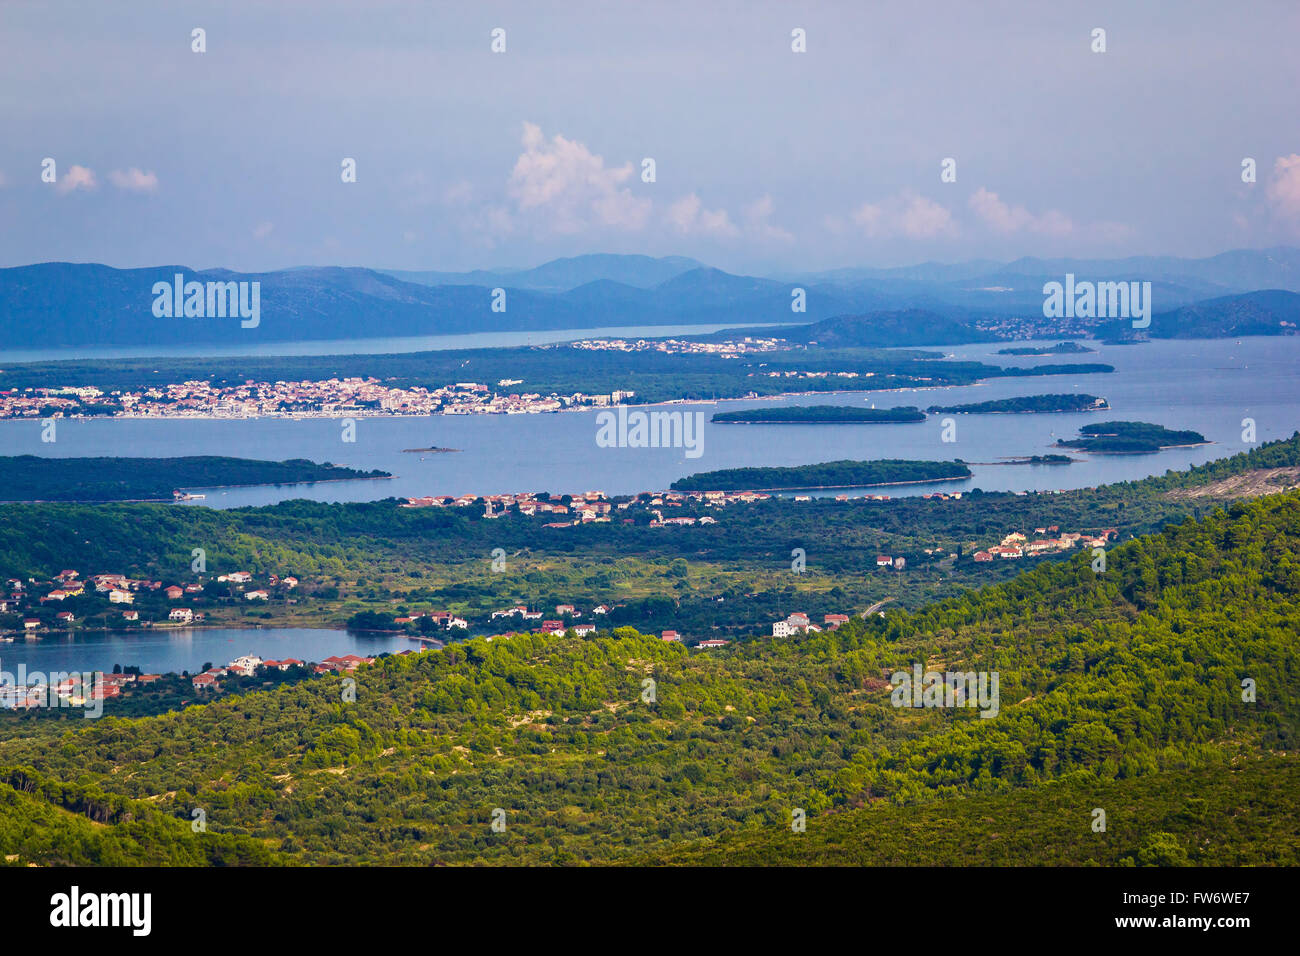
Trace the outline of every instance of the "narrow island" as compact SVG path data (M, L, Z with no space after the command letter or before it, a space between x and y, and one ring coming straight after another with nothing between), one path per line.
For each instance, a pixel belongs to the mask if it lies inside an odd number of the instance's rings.
M752 467L725 469L691 475L673 482L670 489L677 491L780 491L804 489L882 486L968 479L973 475L965 463L960 461L887 460L862 461L844 460L788 467Z
M1187 447L1207 443L1205 437L1197 432L1189 430L1172 430L1151 423L1114 421L1084 425L1080 429L1081 437L1074 439L1059 439L1056 445L1094 453L1125 454L1138 454L1153 453L1170 447Z
M101 457L91 458L52 458L27 455L0 457L0 502L68 502L167 501L183 498L184 488L221 487L360 479L392 478L391 474L379 470L361 471L328 463L320 464L302 458L277 462L214 456L194 456L169 458Z
M811 406L784 406L715 413L710 421L714 423L756 424L859 424L882 423L913 423L926 421L926 414L914 406L907 406L883 409L828 405Z
M459 452L462 450L453 448L433 446L425 448L409 448L400 450L403 453L452 453Z
M1095 353L1096 350L1091 349L1074 342L1067 341L1044 347L1011 347L998 350L997 355L1024 356L1035 356L1065 354L1080 354Z
M1106 399L1092 395L1070 393L1027 396L993 400L977 403L947 406L930 406L928 411L932 413L1007 414L1065 412L1080 412L1110 410Z

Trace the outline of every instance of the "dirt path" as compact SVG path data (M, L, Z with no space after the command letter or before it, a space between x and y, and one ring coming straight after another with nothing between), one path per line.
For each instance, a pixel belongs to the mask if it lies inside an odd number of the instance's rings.
M1210 498L1239 499L1277 493L1300 487L1300 467L1291 466L1281 468L1259 469L1232 476L1194 488L1176 489L1167 493L1168 498L1178 500Z

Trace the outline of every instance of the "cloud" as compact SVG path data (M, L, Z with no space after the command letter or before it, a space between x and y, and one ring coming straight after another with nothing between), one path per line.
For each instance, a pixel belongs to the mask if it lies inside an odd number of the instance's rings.
M98 184L93 170L79 165L71 165L56 186L56 190L61 194L66 194L80 189L82 190L91 191L97 188Z
M465 205L471 202L474 196L474 191L471 183L462 179L452 184L445 189L442 195L443 203L449 205Z
M737 227L732 223L726 210L708 210L703 208L702 202L697 194L692 193L677 200L669 206L666 217L669 224L682 234L733 237L739 234Z
M970 198L968 204L980 219L995 232L1006 235L1023 232L1056 237L1070 235L1076 229L1069 217L1056 210L1049 210L1037 217L1021 205L1012 206L1000 199L996 193L981 187Z
M756 238L786 242L793 241L793 235L785 229L770 223L770 218L774 211L774 203L770 195L765 195L744 206L742 213L746 232Z
M887 238L928 239L955 236L959 231L950 211L942 205L924 197L907 191L876 204L864 203L851 213L852 220L868 238Z
M256 226L253 231L253 236L258 239L263 239L269 236L272 232L274 228L274 224L269 221L263 221Z
M108 178L113 185L119 189L134 192L151 192L157 189L158 183L157 175L151 171L146 173L135 167L131 167L127 170L113 170L108 173Z
M644 228L651 209L651 201L634 195L625 185L633 176L632 162L608 169L602 157L593 153L583 144L557 134L547 141L537 124L525 123L522 141L525 150L517 159L508 183L508 195L514 200L517 213L534 217L539 228L558 233L573 234L595 226L632 231Z
M1274 162L1273 177L1268 186L1267 194L1274 206L1276 212L1285 218L1293 221L1296 225L1300 225L1300 154L1293 153L1288 156L1278 157Z

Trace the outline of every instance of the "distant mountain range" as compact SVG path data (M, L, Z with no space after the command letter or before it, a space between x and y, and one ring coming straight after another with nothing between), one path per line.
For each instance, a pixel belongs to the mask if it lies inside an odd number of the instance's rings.
M1300 249L1237 250L1205 259L1146 257L1116 260L1024 259L1005 264L988 261L923 265L893 269L846 269L776 278L732 275L683 257L593 255L559 259L531 269L464 272L408 272L341 267L304 267L257 274L167 266L123 270L97 264L47 263L0 269L0 332L4 348L26 348L152 344L172 346L416 336L475 332L582 329L621 325L819 323L845 316L872 316L872 344L936 344L972 340L971 324L980 319L1041 315L1043 284L1071 272L1081 278L1150 280L1156 309L1171 321L1153 323L1152 335L1196 328L1184 334L1262 334L1289 330L1282 322L1295 322L1300 284ZM171 283L178 272L186 282L260 282L260 320L256 328L241 328L239 319L154 317L154 283ZM856 334L832 322L818 328L814 342L847 344ZM806 312L791 312L791 293L798 286L806 291ZM504 289L504 311L493 308L493 289Z

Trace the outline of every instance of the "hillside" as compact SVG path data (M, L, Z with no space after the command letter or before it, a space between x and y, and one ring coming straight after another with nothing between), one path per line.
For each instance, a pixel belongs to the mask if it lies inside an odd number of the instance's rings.
M284 861L318 863L609 863L729 834L787 830L793 807L806 810L811 834L834 814L872 803L955 815L1037 805L1034 811L982 825L1041 836L1059 826L1057 840L1016 838L1001 860L1054 864L1053 846L1088 833L1092 787L1142 804L1114 809L1117 856L1145 862L1187 855L1189 862L1226 861L1232 849L1188 842L1219 809L1268 816L1271 844L1294 848L1297 834L1286 803L1224 782L1234 763L1296 748L1300 707L1290 690L1300 675L1300 495L1287 494L1236 506L1109 549L1106 572L1094 573L1085 554L919 610L851 622L834 631L786 639L766 638L700 653L625 628L591 637L523 635L376 662L356 672L356 702L342 702L340 677L329 677L155 717L91 722L3 724L0 766L36 766L47 777L101 788L106 795L150 802L162 813L185 821L194 807L206 808L210 832L264 839ZM890 674L916 663L938 670L997 671L1001 679L997 718L982 720L974 709L897 709L885 684ZM1178 789L1199 794L1181 831L1170 811ZM971 804L960 799L1016 794L1030 803ZM1256 681L1258 700L1242 700L1241 681ZM1282 848L1255 862L1287 862ZM1064 779L1076 792L1044 789ZM894 862L915 863L902 846Z
M883 804L823 815L798 834L788 827L737 833L636 859L638 865L713 866L1300 866L1300 847L1292 821L1300 816L1300 758L1289 754L1245 760L1227 767L1197 768L1126 779L1101 780L1090 774L1077 774L1043 786L996 795L956 798L917 807L900 807ZM1106 832L1092 831L1093 807L1106 810Z
M1300 333L1300 293L1278 289L1272 289L1209 299L1153 315L1148 329L1134 330L1130 320L1105 324L1098 329L1097 337L1105 341L1133 341L1148 337L1185 339L1280 335Z

